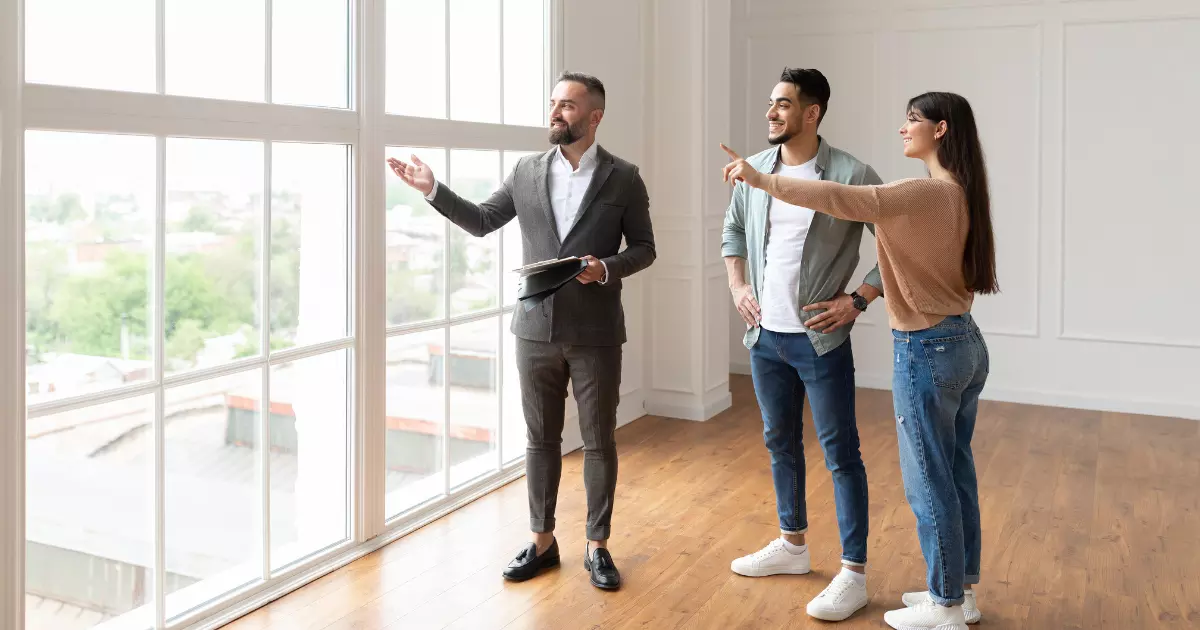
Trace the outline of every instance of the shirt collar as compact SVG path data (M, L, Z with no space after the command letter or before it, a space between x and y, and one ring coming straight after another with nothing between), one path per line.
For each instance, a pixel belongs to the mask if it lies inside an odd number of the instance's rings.
M823 173L828 170L831 154L831 147L822 136L818 135L818 150L816 156L816 169L819 174ZM778 167L781 157L781 147L777 146L773 148L773 154L771 160L771 173Z
M829 165L831 150L829 144L819 134L818 137L819 145L816 160L816 165L820 173L827 170Z
M597 160L598 142L593 142L591 146L587 149L581 157L579 163L579 167L582 168L589 166ZM555 146L555 153L556 160L560 166L566 167L568 171L573 170L569 162L562 153L561 146Z

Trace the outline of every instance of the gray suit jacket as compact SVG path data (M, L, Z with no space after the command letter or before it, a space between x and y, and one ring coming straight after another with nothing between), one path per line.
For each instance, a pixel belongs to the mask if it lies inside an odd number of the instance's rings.
M575 223L564 240L558 235L548 190L550 161L556 154L555 150L522 158L499 190L479 205L465 200L440 183L430 205L449 220L474 236L485 236L517 217L523 235L524 264L563 257L591 255L604 261L609 275L607 284L570 282L529 312L519 307L514 310L511 332L526 340L580 345L603 346L621 345L627 341L621 297L622 279L650 266L656 256L647 191L637 167L597 147L597 166L591 183L584 196ZM627 248L620 250L623 235Z

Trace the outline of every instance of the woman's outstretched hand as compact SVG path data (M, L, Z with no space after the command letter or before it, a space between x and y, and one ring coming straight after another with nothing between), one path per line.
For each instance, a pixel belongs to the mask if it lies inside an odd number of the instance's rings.
M753 188L763 188L765 176L731 149L722 143L721 147L732 161L723 168L723 180L732 186L741 181Z

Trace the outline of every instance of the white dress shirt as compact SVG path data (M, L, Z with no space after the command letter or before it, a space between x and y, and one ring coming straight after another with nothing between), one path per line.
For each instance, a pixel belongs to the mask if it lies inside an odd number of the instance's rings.
M556 146L550 160L548 191L557 230L560 241L564 241L571 230L581 209L581 203L596 171L598 143L593 143L580 158L578 169L574 168L563 154L560 147ZM432 201L437 193L439 184L435 179L434 186L426 200ZM604 271L600 284L608 283L607 265L601 260Z
M579 212L583 197L591 182L596 169L597 144L593 143L584 153L579 160L576 170L563 154L560 147L556 147L554 154L551 158L548 187L550 199L558 233L560 240L564 241L571 230Z

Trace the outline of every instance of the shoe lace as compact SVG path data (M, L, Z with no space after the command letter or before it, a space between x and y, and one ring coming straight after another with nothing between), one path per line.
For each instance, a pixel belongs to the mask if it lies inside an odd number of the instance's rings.
M783 549L782 544L777 541L774 541L753 554L752 557L755 561L762 561L779 554Z
M850 585L849 580L841 579L835 579L824 589L818 597L820 599L828 597L834 601L840 600Z

